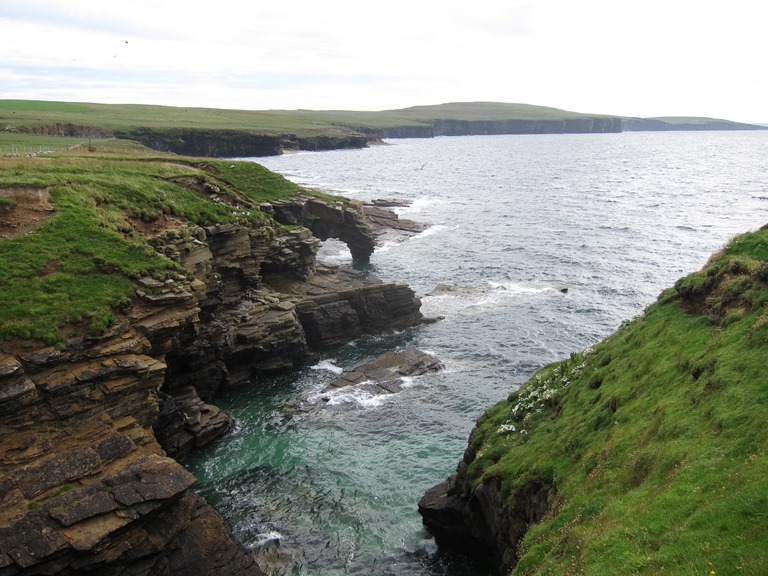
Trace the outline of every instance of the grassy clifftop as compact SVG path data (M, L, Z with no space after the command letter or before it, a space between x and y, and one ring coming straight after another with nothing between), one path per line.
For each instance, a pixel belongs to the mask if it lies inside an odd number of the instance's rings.
M166 280L185 275L185 271L162 252L163 237L174 237L189 225L206 226L225 223L239 223L253 226L270 225L257 203L295 194L299 187L254 163L178 157L145 150L133 143L113 142L110 153L89 153L84 150L54 156L0 158L0 343L15 337L43 340L52 343L83 330L98 333L110 325L119 309L133 298L137 280L146 276Z
M768 274L768 228L737 237L701 271L680 280L641 315L595 347L540 370L525 386L485 413L470 440L469 478L475 490L483 483L500 483L504 502L511 507L531 481L551 485L545 516L529 527L517 549L519 558L513 575L570 574L683 574L768 574Z
M435 119L487 120L512 119L537 120L560 120L585 117L583 114L547 107L529 105L485 102L457 103L374 112L358 111L274 110L256 111L143 105L53 102L24 100L0 100L0 129L5 126L38 126L61 122L103 128L107 130L126 129L139 127L160 128L234 129L235 130L252 129L267 133L332 134L339 131L339 126L362 126L374 128L414 125L426 125Z

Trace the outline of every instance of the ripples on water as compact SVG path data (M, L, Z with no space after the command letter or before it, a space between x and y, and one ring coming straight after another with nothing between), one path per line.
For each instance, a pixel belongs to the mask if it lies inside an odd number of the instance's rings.
M400 215L429 224L429 230L410 239L387 242L376 251L368 269L382 278L409 283L422 297L424 314L445 317L444 321L386 337L368 338L317 357L292 373L231 391L217 402L237 418L237 431L221 443L194 456L187 464L200 477L200 490L221 511L240 539L284 574L491 574L494 568L438 554L422 528L415 504L424 491L450 474L461 457L474 420L543 365L580 350L611 333L622 321L638 314L680 276L696 270L733 235L765 225L768 202L768 172L764 161L768 132L691 132L582 135L466 137L392 141L389 145L354 151L294 154L257 161L299 183L363 199L397 197L413 201ZM413 379L403 391L384 400L345 390L328 402L316 401L317 392L344 370L392 348L413 345L436 354L446 365L446 371ZM352 262L344 247L329 242L322 252L334 262ZM452 287L426 297L440 284Z

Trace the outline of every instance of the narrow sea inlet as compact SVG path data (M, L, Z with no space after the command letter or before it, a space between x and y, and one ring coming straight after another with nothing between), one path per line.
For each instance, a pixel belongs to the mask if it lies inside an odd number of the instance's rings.
M768 169L764 161L768 132L682 132L533 136L446 137L424 140L397 140L365 150L293 154L256 161L304 185L362 200L397 197L411 202L400 215L429 225L425 232L409 237L385 239L365 268L383 279L407 283L421 295L425 316L443 316L443 320L384 337L364 339L321 354L296 371L230 391L215 402L236 417L237 430L218 444L193 455L185 464L200 478L199 490L224 516L241 542L261 552L262 563L277 574L493 574L496 568L439 553L421 524L415 504L427 489L450 474L460 459L475 419L545 365L595 343L641 311L678 278L697 269L732 236L768 224ZM408 346L431 352L446 365L442 371L412 378L397 394L378 397L352 387L327 396L317 394L343 371L388 351ZM333 262L351 265L351 257L341 244L329 243L322 253Z

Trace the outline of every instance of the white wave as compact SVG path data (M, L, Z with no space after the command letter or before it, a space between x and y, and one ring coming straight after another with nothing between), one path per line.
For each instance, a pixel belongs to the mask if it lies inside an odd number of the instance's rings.
M548 285L524 283L513 281L487 281L485 286L456 287L445 291L435 292L422 297L422 312L427 316L441 316L449 318L453 315L457 315L474 310L492 308L506 305L530 298L534 298L541 294L549 293L559 289Z
M400 379L400 385L402 389L410 388L416 385L416 379L413 377L406 376L402 376Z
M365 381L354 385L347 386L333 390L328 390L311 394L307 399L308 403L315 404L322 403L328 406L339 406L349 404L354 404L367 409L376 408L391 400L395 394L375 394L361 387L371 383L371 381Z
M492 281L488 281L488 285L494 290L499 290L517 294L537 294L547 292L553 290L554 288L550 286L534 286L512 281L506 281L500 282Z
M334 363L336 359L325 359L310 367L311 369L316 370L324 370L329 371L335 374L339 375L343 373L343 368L338 366Z
M408 215L416 213L420 213L436 204L442 203L443 201L436 197L421 197L414 200L407 206L398 206L391 209L399 216Z
M330 238L325 241L323 241L317 254L317 260L334 264L347 264L352 262L352 256L350 251L345 243L336 239Z
M382 253L387 252L396 247L400 245L403 241L397 241L387 240L380 245L376 246L375 251L378 253Z
M261 533L256 536L256 540L253 544L254 548L263 548L269 546L279 546L283 538L282 534L276 531L270 531L265 533Z
M434 225L421 232L410 239L413 240L422 239L439 233L445 230L449 229L449 227L445 225Z

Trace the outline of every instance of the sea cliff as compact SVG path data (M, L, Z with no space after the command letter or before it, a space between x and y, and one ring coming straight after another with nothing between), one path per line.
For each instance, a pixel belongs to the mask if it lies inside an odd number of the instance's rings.
M526 384L486 412L477 422L455 474L428 491L418 504L425 524L442 547L495 558L504 573L519 575L560 574L677 574L716 573L763 574L768 570L767 531L763 518L768 488L768 459L765 455L768 396L765 385L768 327L768 227L735 238L700 271L680 280L637 318L624 323L612 336L588 349L541 369Z
M70 155L62 158L6 159L0 189L0 255L4 262L0 358L0 574L262 574L252 555L233 538L220 516L194 491L195 478L174 460L230 431L233 419L211 403L218 390L231 386L259 386L261 376L293 366L317 350L366 334L404 328L422 321L419 300L407 286L382 282L359 271L317 264L315 256L320 241L303 223L346 241L361 261L373 251L377 232L360 205L336 197L312 195L255 164L186 159ZM33 308L46 322L27 321L18 311ZM108 285L119 287L102 302Z

